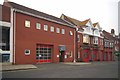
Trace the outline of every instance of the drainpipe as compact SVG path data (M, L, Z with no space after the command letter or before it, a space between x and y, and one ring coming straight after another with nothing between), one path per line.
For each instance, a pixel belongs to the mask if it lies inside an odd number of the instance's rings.
M15 31L16 27L16 11L14 9L13 14L14 18L13 19L13 25L14 23L13 28L13 32L14 30L13 37L13 62L15 65L15 36L16 32L15 34L16 29Z
M74 31L74 61L73 61L75 64L76 60L76 28Z

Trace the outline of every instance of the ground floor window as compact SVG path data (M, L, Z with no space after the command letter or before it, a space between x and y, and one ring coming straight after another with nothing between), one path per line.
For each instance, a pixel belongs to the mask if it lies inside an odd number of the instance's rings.
M9 62L10 60L10 54L2 54L2 62Z
M1 31L0 38L0 49L4 51L9 51L10 49L10 44L9 46L10 42L10 29L11 28L7 27L0 26L0 33Z

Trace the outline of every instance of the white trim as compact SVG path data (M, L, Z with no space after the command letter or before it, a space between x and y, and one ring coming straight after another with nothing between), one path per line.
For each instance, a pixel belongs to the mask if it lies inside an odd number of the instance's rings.
M11 23L10 22L0 21L0 26L11 27Z
M0 54L10 54L10 51L0 51Z
M15 50L16 47L15 44L16 46L15 41L16 36L15 38L16 34L15 36L16 32L15 34L16 30L16 11L13 11L14 20L13 18L14 24L14 35L13 33L14 39L14 57L13 55L14 61L13 61L15 65Z
M76 31L74 29L74 61L73 61L75 64L76 60L76 56L75 58L76 54L76 34L75 33Z
M11 9L11 21L10 34L10 61L12 64L13 60L13 9Z

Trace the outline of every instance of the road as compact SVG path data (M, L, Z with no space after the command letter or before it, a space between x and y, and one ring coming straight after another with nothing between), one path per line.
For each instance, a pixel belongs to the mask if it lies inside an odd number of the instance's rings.
M73 65L60 63L54 64L56 63L40 64L34 65L38 67L38 69L24 70L10 71L6 71L2 73L3 78L118 78L118 62L92 62L91 64L77 65Z

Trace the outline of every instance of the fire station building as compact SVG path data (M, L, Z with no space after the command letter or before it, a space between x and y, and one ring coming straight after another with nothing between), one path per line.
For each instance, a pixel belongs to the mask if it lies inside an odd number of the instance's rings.
M10 20L9 23L10 24L9 27L8 32L6 29L6 26L2 25L1 27L7 31L7 32L9 36L8 38L6 35L7 39L3 39L2 42L6 41L5 43L9 45L10 49L6 50L3 49L3 46L2 49L4 51L9 51L10 58L10 62L14 63L15 64L32 64L42 62L40 63L49 62L71 62L74 60L75 46L75 28L63 20L61 19L45 13L34 10L18 4L11 2L4 2L3 6L9 9L9 13L5 13L9 15L8 19ZM7 11L3 9L3 12ZM3 31L3 35L5 35L4 33ZM6 46L5 46L6 48L8 47ZM2 23L4 22L3 20ZM5 14L3 13L3 15Z

